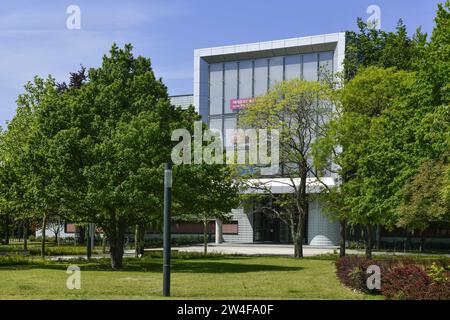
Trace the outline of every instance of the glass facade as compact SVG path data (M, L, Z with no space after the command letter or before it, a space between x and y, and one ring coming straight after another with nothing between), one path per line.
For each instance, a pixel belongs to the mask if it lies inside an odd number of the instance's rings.
M326 74L331 74L333 69L333 51L320 52L304 54L281 56L266 58L219 63L214 63L209 65L209 124L211 128L224 130L236 128L236 114L239 110L233 109L232 101L236 99L244 99L251 98L263 95L278 82L297 78L309 81L316 81ZM226 141L228 137L224 137Z

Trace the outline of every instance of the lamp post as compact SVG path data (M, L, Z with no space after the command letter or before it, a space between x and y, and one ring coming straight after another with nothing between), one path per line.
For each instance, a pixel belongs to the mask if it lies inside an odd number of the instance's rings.
M163 296L168 297L170 296L170 270L171 248L171 199L172 177L172 171L170 163L166 163L164 173L164 232L163 247L164 251L163 256Z

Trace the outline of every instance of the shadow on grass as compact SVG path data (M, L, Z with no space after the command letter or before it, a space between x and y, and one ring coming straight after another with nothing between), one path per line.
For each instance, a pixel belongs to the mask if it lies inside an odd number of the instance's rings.
M227 257L229 258L216 259L212 261L196 259L189 260L185 259L176 259L172 260L172 271L176 273L242 273L255 272L278 271L298 271L304 268L298 267L268 264L258 264L242 263L235 260L239 258ZM94 261L76 260L40 263L34 263L19 265L1 266L0 270L27 270L40 269L59 270L66 270L69 265L78 265L82 271L107 271L116 272L111 269L110 259L99 259ZM162 273L162 259L151 259L145 258L143 259L128 259L124 260L124 268L119 271L128 272L141 272Z

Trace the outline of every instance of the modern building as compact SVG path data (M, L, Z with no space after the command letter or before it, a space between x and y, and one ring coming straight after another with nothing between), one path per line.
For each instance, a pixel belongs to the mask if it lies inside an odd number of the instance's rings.
M193 103L196 110L211 129L217 129L224 133L225 149L230 137L225 136L228 129L236 129L236 116L242 106L250 99L263 95L274 85L279 82L296 78L311 81L319 80L320 70L325 69L331 73L342 71L345 52L345 32L315 36L289 39L200 49L194 51L194 84ZM235 226L232 233L222 233L221 223L217 222L215 228L217 241L221 239L227 242L291 242L288 226L280 220L257 211L245 212L243 208L236 208L232 213L231 225ZM339 243L339 222L329 220L322 212L320 203L313 201L309 205L309 211L305 233L306 235L305 243L312 245L332 246ZM282 179L273 179L271 187L273 193L284 193L289 191L282 187ZM335 178L331 175L325 179L327 184L335 185ZM182 105L179 101L180 97L173 97L172 103ZM311 187L310 193L318 192ZM187 99L183 95L181 99Z
M193 95L191 94L186 94L184 95L175 95L170 97L170 100L171 104L177 107L181 107L183 109L187 109L188 107L193 105Z

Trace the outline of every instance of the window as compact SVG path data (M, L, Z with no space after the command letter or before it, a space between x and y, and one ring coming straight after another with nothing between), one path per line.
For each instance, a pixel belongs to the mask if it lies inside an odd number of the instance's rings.
M224 121L224 128L225 142L225 146L226 148L233 147L234 145L233 140L234 136L234 132L229 132L226 130L235 130L236 128L236 119L235 117L231 117L229 118L225 118Z
M297 79L301 79L301 56L299 55L294 55L290 56L286 56L285 59L285 80Z
M238 77L237 62L228 62L230 63L225 63L224 68L225 72L224 79L225 79L224 86L224 95L225 109L225 113L232 113L230 106L231 99L236 99L238 90Z
M284 58L282 57L276 57L270 59L270 67L269 72L270 84L270 88L273 88L274 85L278 83L283 81Z
M324 52L319 54L319 78L321 79L325 76L329 76L328 77L332 75L333 67L333 52Z
M239 98L249 98L253 97L253 62L251 61L241 61L239 64Z
M238 233L238 221L230 221L230 222L222 224L222 234L227 235L237 235Z
M318 65L317 56L316 52L311 54L307 54L303 55L303 79L307 81L317 81L318 79Z
M223 102L223 64L211 64L210 67L210 114L214 115L218 114L222 114Z
M254 61L254 94L255 96L259 96L263 95L267 93L268 77L268 60L266 59L259 59Z
M212 130L218 130L222 131L222 118L211 118L209 128Z

